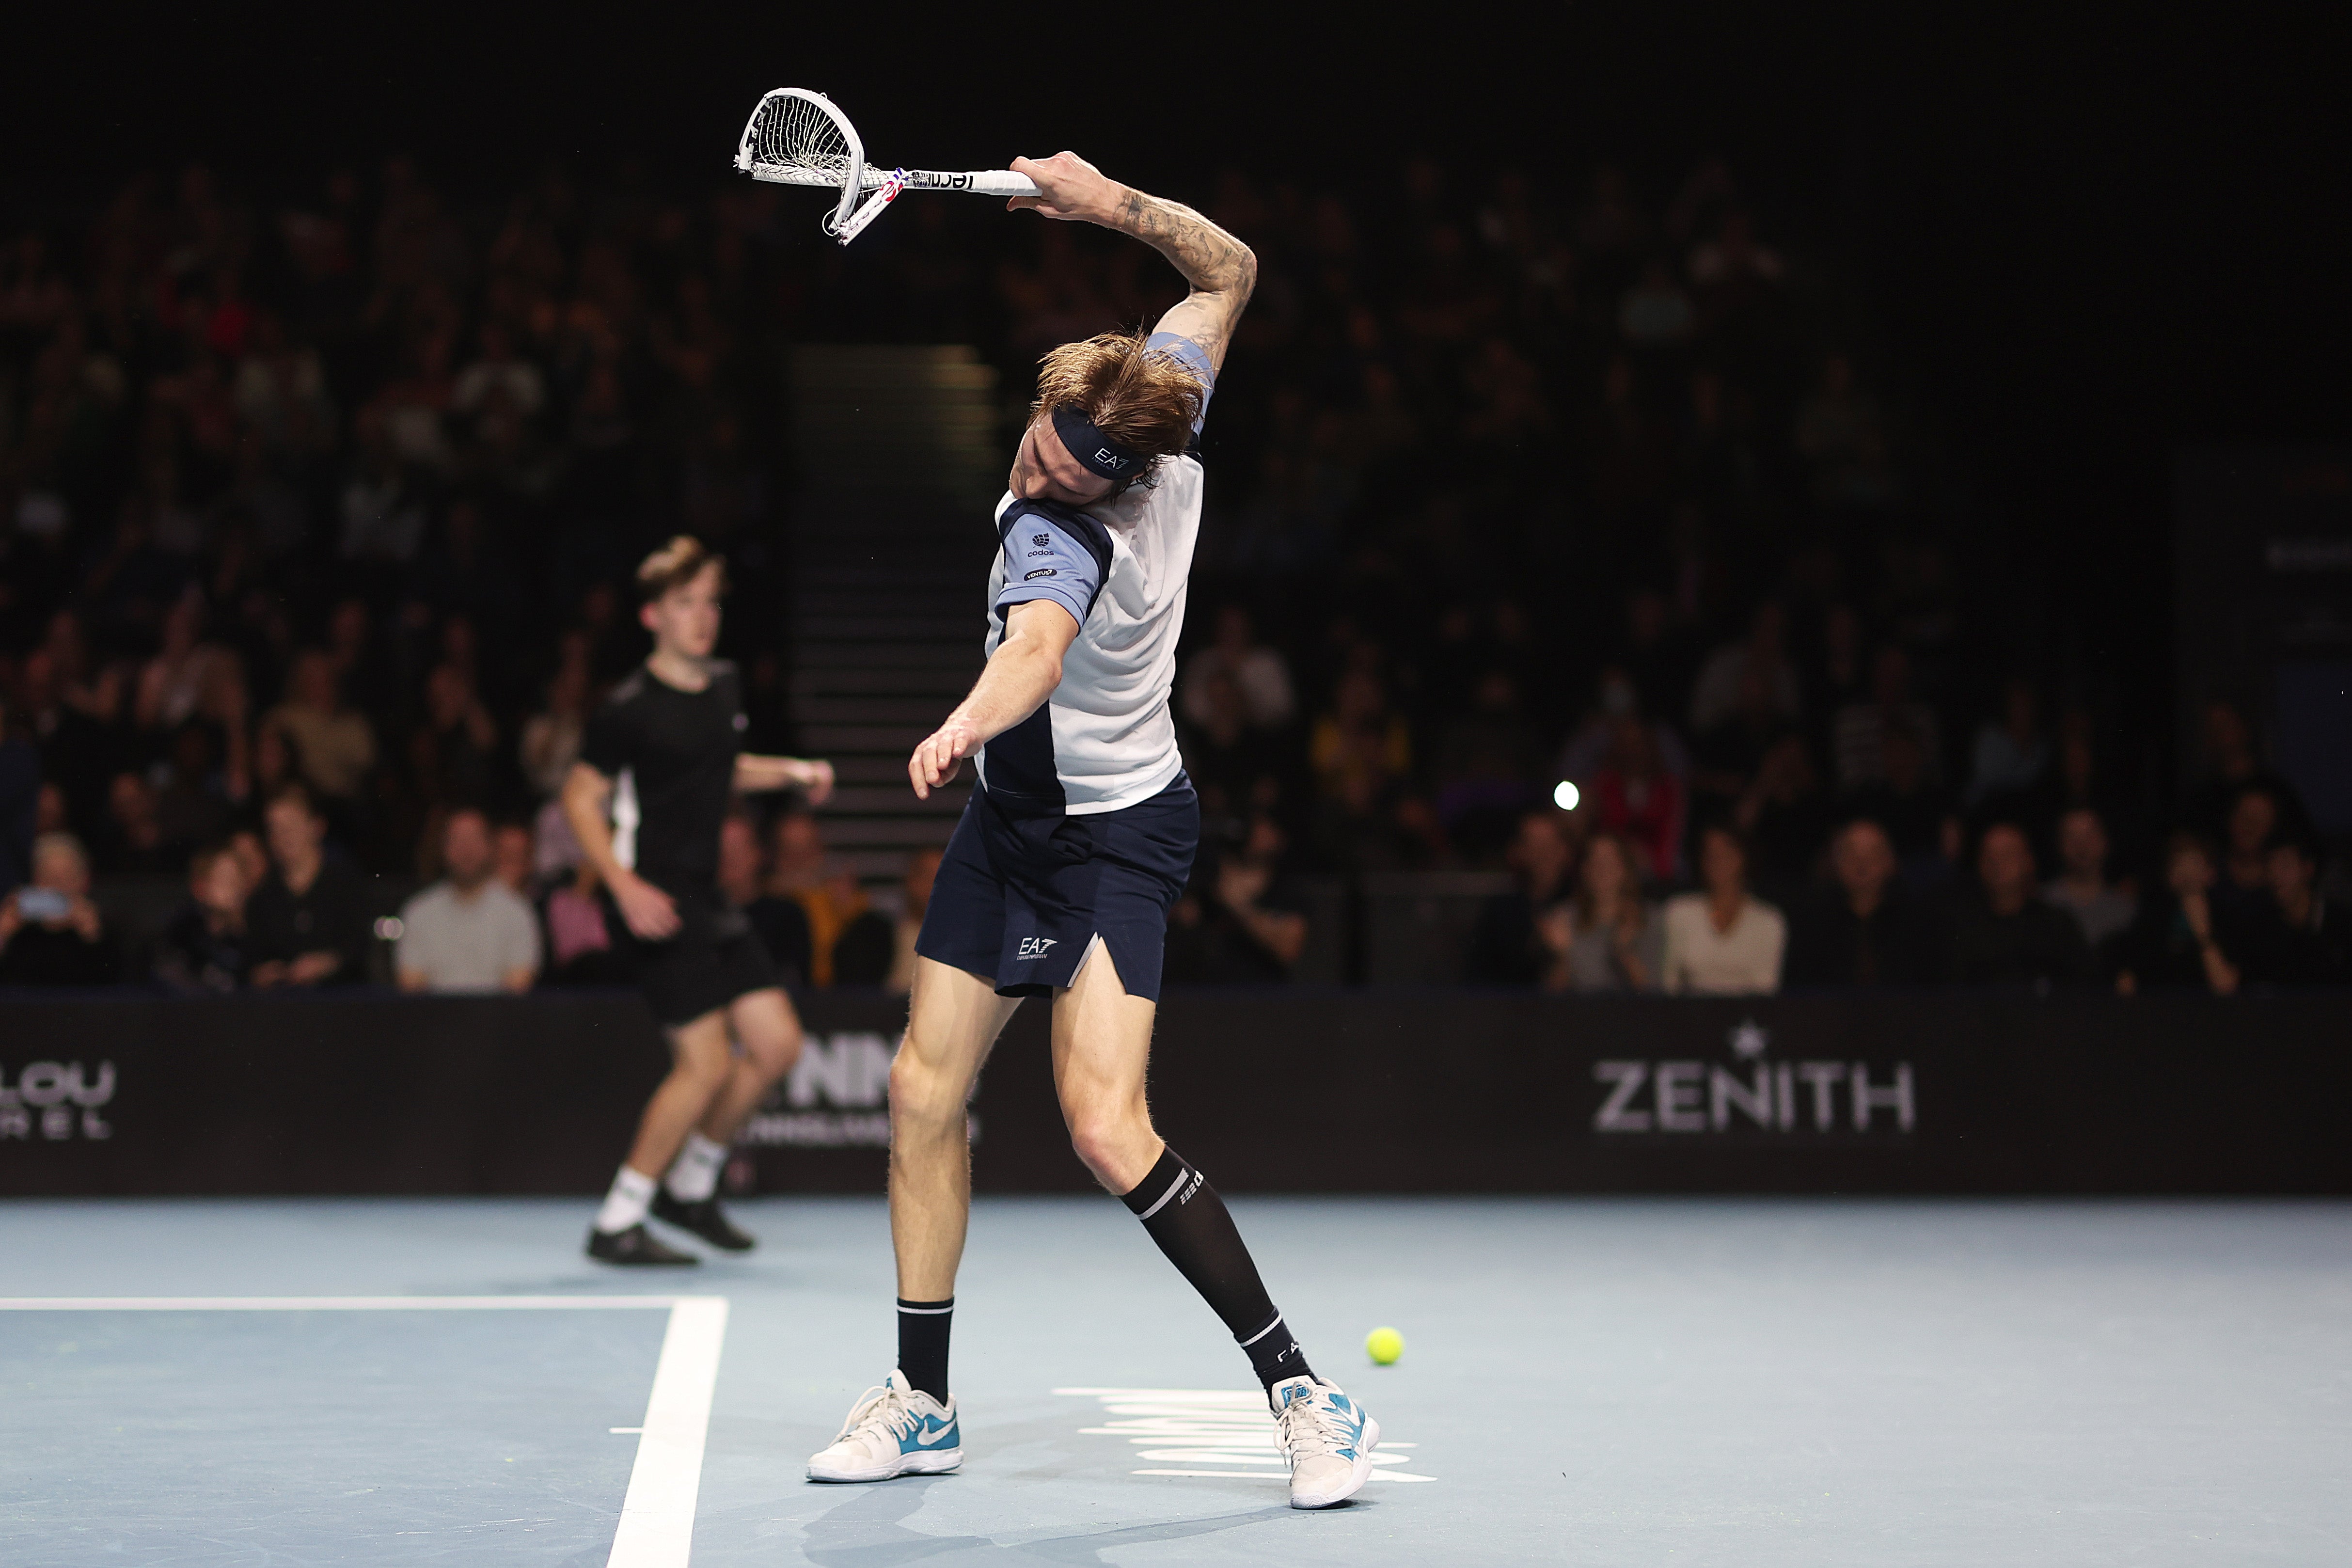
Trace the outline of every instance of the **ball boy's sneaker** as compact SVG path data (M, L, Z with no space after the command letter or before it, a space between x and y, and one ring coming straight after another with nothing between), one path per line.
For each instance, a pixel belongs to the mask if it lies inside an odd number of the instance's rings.
M900 1372L893 1370L884 1386L868 1390L853 1407L835 1440L811 1458L806 1473L811 1480L833 1482L878 1481L909 1474L940 1474L955 1470L961 1463L958 1418L953 1396L943 1405L923 1391L912 1388Z
M665 1185L657 1188L649 1206L652 1217L684 1229L723 1251L749 1251L756 1246L756 1238L734 1226L720 1207L716 1195L693 1202L677 1199Z
M694 1255L667 1246L639 1223L616 1233L591 1229L586 1245L586 1254L596 1260L625 1267L680 1267L699 1265L700 1259Z
M1365 1484L1372 1469L1371 1456L1381 1435L1375 1420L1335 1384L1327 1380L1303 1375L1274 1384L1268 1397L1276 1418L1278 1445L1293 1467L1289 1500L1294 1509L1328 1508L1350 1497Z

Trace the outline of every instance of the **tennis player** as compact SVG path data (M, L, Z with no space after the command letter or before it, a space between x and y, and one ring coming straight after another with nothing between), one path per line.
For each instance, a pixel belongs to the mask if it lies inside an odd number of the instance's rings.
M1079 1159L1129 1210L1235 1336L1267 1391L1297 1508L1330 1507L1366 1481L1379 1427L1345 1393L1311 1372L1217 1192L1156 1133L1146 1106L1146 1068L1160 979L1166 914L1185 882L1198 840L1199 809L1179 752L1168 704L1204 484L1194 445L1214 381L1255 282L1255 258L1244 245L1189 208L1124 187L1067 152L1013 164L1040 193L1008 204L1055 220L1089 222L1144 240L1173 263L1192 289L1150 334L1097 336L1045 355L1034 405L995 517L1001 549L990 576L986 668L970 695L913 753L908 771L919 797L952 780L969 757L980 776L946 852L919 937L908 1028L891 1069L890 1212L898 1269L898 1366L853 1408L839 1437L810 1460L812 1479L858 1482L956 1469L963 1456L947 1368L954 1281L965 1239L971 1193L965 1101L994 1040L1024 997L1053 997L1052 1059L1059 1100Z
M755 932L717 891L719 840L732 793L798 787L821 803L834 784L829 763L741 753L746 720L736 668L711 656L719 633L725 566L698 542L681 536L647 558L637 572L642 623L656 639L652 654L593 713L562 796L565 816L608 894L636 958L643 994L671 1044L672 1068L646 1106L630 1154L616 1174L586 1242L589 1257L621 1266L698 1264L698 1256L667 1246L644 1226L648 1214L730 1252L756 1245L723 1214L715 1192L731 1138L771 1085L792 1067L801 1050L802 1028Z

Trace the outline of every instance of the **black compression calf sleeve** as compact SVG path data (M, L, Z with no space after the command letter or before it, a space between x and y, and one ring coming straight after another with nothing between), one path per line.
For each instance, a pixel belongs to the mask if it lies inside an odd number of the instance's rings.
M897 1300L899 1346L898 1367L911 1386L929 1394L944 1405L949 1395L948 1367L953 1298L940 1301Z
M1167 1149L1146 1179L1121 1199L1141 1221L1153 1240L1223 1321L1247 1352L1262 1383L1270 1389L1276 1382L1310 1373L1299 1346L1274 1306L1228 1209L1215 1191L1171 1149Z

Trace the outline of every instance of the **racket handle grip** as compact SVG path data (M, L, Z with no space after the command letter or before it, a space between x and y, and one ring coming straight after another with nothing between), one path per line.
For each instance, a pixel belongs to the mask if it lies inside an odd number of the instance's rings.
M969 189L974 194L995 196L1035 196L1038 193L1036 185L1028 177L1007 171L980 171L972 174L972 183Z

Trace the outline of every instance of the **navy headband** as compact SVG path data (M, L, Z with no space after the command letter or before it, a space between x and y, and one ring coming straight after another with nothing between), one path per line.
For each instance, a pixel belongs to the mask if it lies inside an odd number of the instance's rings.
M1066 448L1087 469L1099 478L1118 483L1134 479L1148 465L1149 458L1108 438L1086 415L1071 405L1060 405L1051 410L1054 427Z

